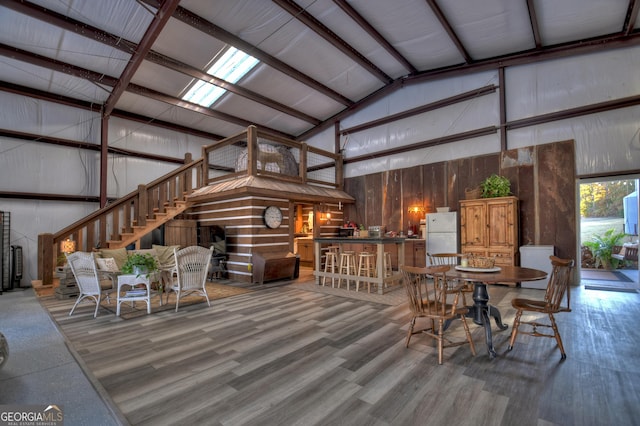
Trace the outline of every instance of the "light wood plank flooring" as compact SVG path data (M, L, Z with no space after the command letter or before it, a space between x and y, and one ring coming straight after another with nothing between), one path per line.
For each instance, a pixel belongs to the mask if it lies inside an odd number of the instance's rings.
M444 364L439 367L434 342L426 336L414 335L409 349L403 347L409 314L406 304L394 306L303 290L288 284L212 302L211 309L204 304L123 321L102 310L97 320L92 317L93 309L87 305L68 318L69 302L52 299L44 303L86 365L131 424L281 425L611 425L633 425L640 420L640 294L572 289L572 313L557 315L568 358L563 363L553 340L521 336L512 352L507 352L509 333L493 330L498 359L488 359L482 328L470 323L478 355L472 358L468 345L445 350ZM501 309L504 322L511 325L514 313L509 301L514 297L543 296L540 290L491 286L491 301ZM462 337L461 324L454 324L455 333Z

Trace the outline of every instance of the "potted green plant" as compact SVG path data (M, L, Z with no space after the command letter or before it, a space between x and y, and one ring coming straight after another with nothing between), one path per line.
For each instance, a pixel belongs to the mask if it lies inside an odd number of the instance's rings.
M503 176L493 174L488 177L480 184L481 192L481 197L486 198L503 197L511 195L510 184L511 186L509 179Z
M604 269L616 269L618 266L619 260L612 257L613 247L619 245L626 234L617 232L613 229L609 229L602 234L593 236L591 241L588 241L584 243L591 251L596 261L595 266L597 269L601 264Z
M150 253L135 253L128 255L127 260L121 268L121 272L125 274L136 274L137 276L144 275L148 278L150 274L158 270L158 265L156 260Z

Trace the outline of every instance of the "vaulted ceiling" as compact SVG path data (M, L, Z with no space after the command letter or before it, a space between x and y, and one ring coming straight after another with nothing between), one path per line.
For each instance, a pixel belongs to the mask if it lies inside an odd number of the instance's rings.
M0 0L0 90L12 92L101 111L105 116L119 116L218 138L234 134L253 124L291 138L304 139L334 124L337 120L406 85L487 69L640 44L639 0L239 0L32 0ZM257 58L261 62L235 85L205 73L207 67L229 44ZM196 78L225 88L227 93L209 108L180 99Z

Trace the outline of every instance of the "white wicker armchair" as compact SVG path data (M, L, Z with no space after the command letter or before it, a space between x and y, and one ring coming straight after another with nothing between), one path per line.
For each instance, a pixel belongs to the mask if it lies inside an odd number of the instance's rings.
M110 283L106 288L101 287L101 283L93 253L85 252L76 252L71 254L67 255L67 260L77 283L80 293L69 314L72 315L77 305L84 299L89 298L93 300L96 304L94 315L94 319L97 315L101 299L103 295L110 301L108 291L114 289Z
M180 298L188 294L196 293L206 298L209 307L210 303L206 289L206 283L210 261L213 251L213 247L208 249L200 246L190 246L179 250L174 249L175 263L175 267L173 271L174 281L167 289L167 304L172 291L176 293L176 313L178 310Z

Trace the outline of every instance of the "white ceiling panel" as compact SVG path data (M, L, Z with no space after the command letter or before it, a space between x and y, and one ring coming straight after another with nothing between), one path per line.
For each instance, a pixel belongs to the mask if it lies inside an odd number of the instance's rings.
M84 0L34 0L30 2L39 5L45 8L121 37L127 40L137 43L141 40L156 11L153 7L129 0L90 1Z
M438 73L441 85L449 78L463 77L471 69L495 75L499 59L533 62L579 55L586 43L592 50L639 44L640 32L625 20L638 4L632 0L474 0L289 0L287 5L298 10L292 13L277 4L282 0L183 0L179 2L150 0L34 0L6 0L0 7L0 89L15 85L41 91L40 95L54 103L59 94L67 99L104 104L149 118L220 135L230 135L242 129L241 121L255 123L294 137L325 129L337 119L348 123L379 95L396 95L404 85ZM202 72L228 42L262 61L251 73L235 84L246 93L227 93L211 109L232 116L228 118L194 111L193 105L178 100L181 93L193 78L172 69L183 65ZM119 90L109 97L111 89L92 82L98 74L120 80L120 88L132 84L147 90L145 97ZM152 47L150 54L165 56L160 62L152 61L139 44ZM417 71L403 65L401 60L386 49L387 42ZM173 14L167 20L155 15L157 6ZM352 8L365 23L347 12ZM540 46L535 45L536 30L540 34ZM421 93L418 98L432 98L431 94ZM367 31L370 26L382 40ZM253 101L254 93L264 99Z
M216 132L211 129L216 128L223 130L237 132L245 127L233 125L219 119L205 115L195 111L179 107L132 93L125 93L120 99L118 106L119 109L151 118L150 123L154 120L159 120L203 131ZM225 135L228 133L220 133L219 134Z
M209 64L211 60L226 44L210 36L195 28L175 19L170 19L152 47L154 51L199 69L203 70Z
M268 98L290 107L318 119L326 118L340 111L343 107L343 105L326 96L322 96L316 91L287 75L272 68L265 65L258 65L246 78L242 80L242 86Z
M149 88L168 95L176 97L180 97L183 91L191 82L193 78L179 72L170 69L149 61L143 61L136 73L131 82L138 85Z
M440 3L440 8L471 57L476 60L499 56L512 52L524 51L535 47L535 43L531 28L531 23L525 1L500 0L476 0L474 7L469 7L468 1L462 0L453 0ZM509 38L503 35L509 33Z
M628 0L584 0L578 1L534 0L543 43L547 46L581 39L610 34L621 31L629 4Z

